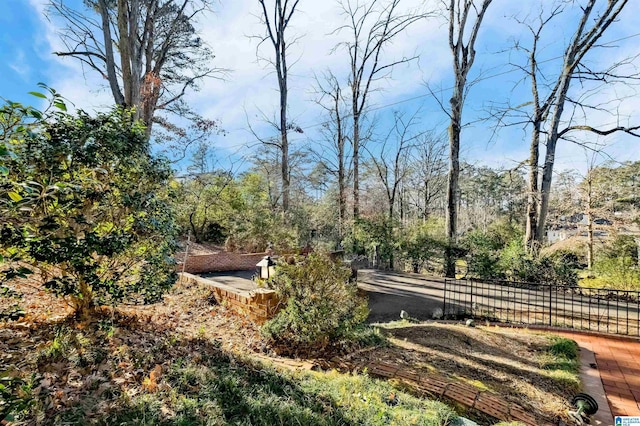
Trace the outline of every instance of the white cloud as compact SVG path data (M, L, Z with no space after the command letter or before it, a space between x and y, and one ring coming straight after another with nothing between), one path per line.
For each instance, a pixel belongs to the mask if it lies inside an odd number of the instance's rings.
M276 79L269 67L256 59L256 40L248 37L265 33L258 19L259 5L255 0L220 1L217 12L201 21L202 37L216 53L215 65L232 70L227 81L209 80L203 82L201 91L189 94L187 99L196 110L209 118L220 120L229 134L215 142L221 147L235 148L253 139L247 131L245 110L255 125L259 109L271 115L277 110L278 98ZM415 25L385 49L385 60L420 54L420 61L395 69L391 79L379 84L383 90L372 93L371 104L378 107L425 95L415 102L399 103L395 108L408 108L423 104L425 127L441 126L446 117L429 95L424 83L428 81L435 89L449 87L451 68L450 52L446 40L448 30L441 19L429 19ZM300 59L291 67L290 114L305 129L324 120L321 111L313 102L313 73L320 73L328 68L345 79L348 73L346 53L339 49L332 52L333 47L349 35L345 32L334 32L344 21L336 1L311 1L300 3L300 10L291 21L293 33L303 36L292 50L292 57ZM83 70L76 60L54 56L50 52L64 48L57 34L58 21L43 18L39 21L45 41L37 48L56 72L49 84L81 108L90 109L104 107L112 102L104 81L95 73ZM494 2L488 12L478 43L478 53L474 75L495 73L505 69L495 65L504 63L510 53L501 51L520 38L523 28L510 18L517 13L523 18L527 10L534 14L540 0ZM480 123L462 133L466 157L492 164L502 163L506 165L526 158L528 138L518 132L505 132L506 138L488 145L491 123ZM512 98L528 99L526 91L510 93L511 87L520 78L516 72L488 81L472 89L465 111L470 120L482 115L487 101L503 101ZM608 39L635 33L635 17L640 11L640 2L631 2ZM566 41L568 26L559 21L545 46L549 57L555 56L553 42ZM570 167L578 151L569 144L561 144L558 149L558 163ZM28 0L36 13L43 17L46 0ZM634 114L640 106L635 99L620 106L626 114ZM615 137L616 146L624 147L630 157L628 139ZM408 8L416 7L425 3L420 0L404 0ZM638 41L630 39L617 53L631 49ZM266 42L259 51L264 55L271 55L271 46ZM601 94L605 97L619 96L621 88ZM446 89L442 94L443 103L447 104L449 95ZM268 134L269 130L257 124L258 128ZM390 112L393 108L385 108L379 114ZM550 4L552 0L543 0L544 5ZM312 130L304 135L314 137ZM604 51L602 55L611 55L611 51Z
M26 58L24 51L18 50L13 61L8 66L25 81L30 81L31 72L31 68Z

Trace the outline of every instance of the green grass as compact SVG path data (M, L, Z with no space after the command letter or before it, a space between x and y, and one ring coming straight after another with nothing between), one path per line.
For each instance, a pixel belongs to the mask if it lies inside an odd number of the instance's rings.
M346 336L339 341L337 345L347 351L352 351L361 348L376 346L384 346L388 344L386 337L381 333L380 328L367 325L361 325L349 330Z
M404 319L399 319L401 320L396 320L383 323L376 324L376 326L378 326L384 329L397 329L409 327L409 326L413 325L411 321Z
M549 345L545 353L541 356L542 368L546 371L548 376L556 380L565 384L577 392L580 388L579 369L580 365L579 356L579 348L576 342L572 340L556 336L551 336Z
M334 372L326 373L304 372L280 372L265 367L238 364L227 358L211 359L206 366L197 366L190 363L176 362L164 379L166 389L154 394L143 394L132 398L122 397L120 411L100 420L98 424L163 425L379 425L446 425L457 416L450 408L440 402L423 400L398 391L389 384L361 375L347 375ZM80 420L71 418L65 421L75 421Z
M150 359L145 361L143 354L150 348L126 348L127 354L121 358L130 362L137 358L144 375L124 387L110 386L104 391L95 389L65 408L52 413L46 406L47 397L43 394L36 396L30 412L23 420L34 421L40 424L111 425L297 425L305 426L360 425L421 425L446 426L457 417L452 409L440 402L417 398L396 388L390 383L370 378L366 374L354 375L335 372L280 371L262 364L228 355L204 340L189 343L193 346L178 358L164 357L162 373L158 379L151 380L148 372L171 348L170 342L164 349L158 348L149 353ZM65 359L73 366L92 365L92 360L80 362L92 345L84 341L82 333L61 328L51 343L39 355L40 362L59 362ZM362 330L364 340L380 338L378 334L372 336L370 331ZM114 349L111 359L115 365L119 359L119 349Z

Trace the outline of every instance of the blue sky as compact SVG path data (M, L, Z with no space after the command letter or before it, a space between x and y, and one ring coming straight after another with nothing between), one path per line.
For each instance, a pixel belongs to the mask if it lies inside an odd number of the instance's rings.
M277 109L276 80L265 64L255 60L256 43L248 36L262 33L257 19L258 7L256 0L221 0L215 13L199 23L205 39L216 53L216 65L233 70L226 81L211 80L204 83L200 91L189 95L188 100L197 111L210 118L219 120L228 135L213 141L219 158L238 157L255 141L247 129L247 119L265 136L272 131L255 119L260 110L271 116ZM507 51L516 39L526 42L526 31L511 18L515 13L521 18L534 16L538 7L550 4L552 0L493 0L477 45L478 54L472 78L482 76L486 78L471 89L465 108L465 120L474 123L463 130L462 151L465 161L502 167L512 167L527 157L528 132L520 127L503 129L493 137L493 122L476 122L487 115L490 103L523 103L530 98L527 84L516 85L522 76L509 70L508 61L522 62L522 57ZM42 81L59 91L78 107L88 110L107 108L111 101L103 81L99 76L85 71L70 58L57 58L51 53L61 47L56 33L60 24L55 18L47 20L43 13L45 0L1 0L0 8L0 97L28 103L37 102L26 93L37 89L36 84ZM441 19L434 18L413 27L385 51L388 59L420 53L420 60L395 70L391 79L382 83L371 99L379 126L379 133L383 133L394 109L410 112L421 107L420 127L446 132L446 117L428 92L425 82L435 91L442 90L442 102L448 100L451 77L450 55L446 42L446 27ZM297 144L313 143L318 137L317 126L324 118L313 100L313 74L329 68L342 77L346 76L347 68L343 52L330 49L347 34L330 32L343 21L334 1L322 2L303 0L293 30L303 37L292 53L300 59L292 69L290 96L291 114L306 132L296 136ZM598 90L590 96L600 103L607 102L607 109L618 109L635 124L640 123L640 104L635 87L618 86ZM588 58L592 67L640 54L640 37L635 36L595 52ZM544 36L544 59L557 58L571 33L573 17L568 14L556 22ZM640 142L628 136L616 135L600 142L608 144L607 153L620 161L640 160ZM628 8L605 38L605 42L636 35L640 2L631 0ZM558 169L584 169L584 151L573 144L561 144L557 154ZM593 111L587 120L591 124L610 124L613 117L601 111ZM408 6L423 4L422 0L404 0ZM550 74L558 61L549 61L546 65ZM594 141L590 135L583 135L580 140ZM66 0L78 5L80 0ZM610 102L625 97L624 102Z
M29 3L23 0L3 0L0 5L0 96L9 100L28 102L33 100L25 93L36 88L36 83L40 81L47 81L56 70L55 64L46 57L42 57L40 48L44 42L42 38L43 34L40 23L40 18L34 11Z

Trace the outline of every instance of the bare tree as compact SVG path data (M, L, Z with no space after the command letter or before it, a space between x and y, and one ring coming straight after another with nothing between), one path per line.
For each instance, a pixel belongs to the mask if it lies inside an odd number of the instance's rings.
M460 168L459 157L463 107L468 87L467 80L475 59L475 44L485 14L492 0L482 0L478 6L474 0L450 0L447 5L449 32L448 40L453 59L454 85L448 113L450 119L449 132L449 159L450 159L448 180L446 224L449 247L445 254L445 276L450 277L455 277L455 259L453 253L453 247L457 240L457 213L459 193L459 181Z
M587 243L587 270L592 271L594 260L594 203L594 180L595 156L590 159L586 176L583 182L586 190L586 202L588 222L587 229L588 240Z
M582 180L578 188L581 196L581 204L586 214L587 224L587 270L592 271L595 261L594 251L595 239L596 218L600 217L602 218L613 217L615 209L610 203L607 203L607 195L611 194L613 187L619 184L613 175L609 173L611 169L602 164L600 157L606 154L598 150L589 150L585 149L585 154L587 165L587 169L586 174L581 176ZM630 182L624 182L627 186Z
M598 90L609 84L637 78L637 74L622 75L619 70L633 61L629 60L618 62L602 71L596 71L582 61L588 53L599 46L598 41L618 17L629 0L611 0L603 4L597 0L589 0L582 6L571 0L558 0L546 15L543 8L532 23L525 23L532 36L531 46L517 45L518 49L527 52L527 66L517 66L531 82L532 101L514 108L520 112L524 118L515 124L532 125L529 161L529 180L525 244L530 251L536 252L543 242L548 212L557 143L562 139L570 139L570 133L577 131L587 131L602 136L621 131L637 136L636 132L640 127L617 125L605 129L574 123L581 117L586 120L587 111L610 112L616 108L588 103L594 89L587 90L588 83L599 83ZM566 11L573 11L577 9L579 13L577 25L572 37L565 48L563 57L555 74L548 68L540 65L539 43L545 29L554 18ZM539 173L540 145L544 136L546 148L541 183ZM579 82L584 96L576 95L568 96L573 81ZM522 107L531 105L531 113L522 113ZM616 122L620 121L620 116L614 111ZM583 141L573 140L582 146ZM601 9L595 9L598 4L602 4ZM567 111L567 106L574 107Z
M180 131L156 113L163 111L189 117L194 115L181 100L189 89L197 89L197 84L206 77L221 76L225 71L211 67L212 52L199 35L194 25L197 19L209 9L211 0L84 0L85 10L76 9L64 0L49 0L50 15L61 17L65 24L59 35L67 50L55 52L58 56L69 56L78 60L90 70L98 73L108 82L115 104L135 109L137 117L145 123L149 137L154 122L159 123L172 130Z
M423 220L426 221L435 209L434 205L442 200L445 193L447 181L447 144L444 138L438 137L432 132L427 132L416 139L417 153L413 161L412 186L417 188L417 198L412 203L417 209Z
M277 75L280 98L279 119L275 125L280 134L280 139L277 143L281 154L282 206L284 213L288 212L290 200L290 183L289 148L288 131L293 130L301 132L301 130L287 121L288 93L288 81L289 69L287 61L289 48L297 39L288 40L285 33L289 27L290 21L296 11L300 0L276 0L271 4L264 0L258 0L261 6L261 23L266 27L266 33L260 44L266 41L270 42L274 50L274 59L268 59L269 63L274 67Z
M322 125L322 132L328 142L328 146L321 146L321 152L312 148L325 170L336 178L338 186L338 194L339 232L341 237L346 219L347 201L347 186L350 175L351 165L347 150L349 128L346 115L346 101L339 81L333 73L327 72L322 79L316 77L316 85L319 98L317 102L326 112L330 118Z
M557 87L548 88L548 93L543 97L541 83L538 78L539 71L538 58L538 52L540 39L545 26L561 13L562 9L561 5L556 5L548 15L544 17L542 7L537 18L537 26L525 23L532 36L532 43L531 48L527 48L522 45L517 45L516 48L526 51L528 58L528 66L518 67L530 78L532 98L531 105L532 109L531 116L527 116L526 122L531 124L532 128L529 161L529 182L525 231L525 245L530 251L534 252L538 249L535 239L537 228L539 201L539 157L541 133L552 107Z
M580 63L586 54L593 48L604 33L615 20L626 5L629 0L608 0L608 4L602 12L591 21L591 16L597 0L590 0L582 8L583 13L574 35L565 52L562 71L558 79L557 98L554 104L554 110L550 116L549 131L546 147L545 160L542 175L541 193L538 223L536 230L536 241L540 242L543 240L555 159L555 152L558 140L569 131L579 129L571 125L563 130L560 129L561 121L571 81L579 67ZM588 130L601 134L608 134L613 131L624 130L621 128L603 130L587 127L582 127L583 130Z
M339 32L343 30L350 32L350 40L339 44L336 48L344 48L349 54L350 66L349 85L351 92L352 135L351 140L353 151L352 157L353 165L353 210L355 219L359 216L360 200L359 176L360 150L363 144L362 123L364 113L368 104L369 96L376 82L387 77L395 66L412 61L417 57L404 57L398 60L385 60L382 54L383 50L400 34L413 24L426 17L426 13L419 11L410 11L404 12L400 10L401 0L372 0L365 3L358 0L343 0L341 4L343 12L349 22L335 31Z
M394 211L401 186L408 174L410 169L409 162L413 150L416 146L416 141L421 134L412 134L412 127L418 124L416 123L418 111L407 118L404 113L394 112L394 122L379 148L377 156L371 152L369 153L378 176L384 188L388 205L388 215L391 222L394 218Z

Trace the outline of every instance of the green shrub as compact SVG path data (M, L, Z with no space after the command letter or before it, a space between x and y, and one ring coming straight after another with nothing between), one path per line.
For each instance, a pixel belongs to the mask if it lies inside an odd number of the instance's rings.
M446 242L443 235L439 231L443 228L443 224L431 219L429 222L416 224L407 228L401 237L399 245L400 246L402 258L406 261L410 263L413 272L418 273L423 268L428 266L430 261L437 261L442 264L443 253L446 246Z
M298 353L324 349L329 345L337 343L358 328L368 316L368 310L366 300L358 295L356 285L348 281L351 274L350 269L332 260L325 254L312 254L306 258L297 257L291 264L279 262L275 275L267 282L284 299L284 308L271 320L262 327L263 335L280 349L286 347L286 352Z
M549 347L548 351L552 354L556 356L565 358L569 360L577 360L578 356L579 348L576 342L572 340L565 338L557 337L552 338L552 343Z
M34 374L28 378L23 378L12 375L8 372L0 372L0 424L2 420L9 421L13 421L16 416L26 413L35 402L33 393L33 389L37 387L39 380Z
M499 256L502 243L497 235L484 231L478 229L470 232L464 237L463 246L468 249L467 263L468 269L468 273L475 277L482 279L498 279L503 278L503 274L499 266Z
M626 266L624 260L620 258L605 258L597 260L594 266L595 271L599 278L598 282L603 286L623 290L636 290L640 288L640 269Z
M177 229L175 225L171 185L172 173L168 160L152 155L142 123L135 121L133 112L118 109L92 116L82 111L71 114L60 112L49 120L39 122L35 128L10 145L11 155L5 166L9 171L0 181L0 253L17 253L22 261L38 269L45 288L55 295L67 298L82 317L89 317L100 304L115 304L123 301L140 302L154 302L160 300L163 293L175 283L176 275L172 257Z
M372 218L358 218L354 223L353 228L349 234L345 236L345 247L350 248L355 254L364 255L374 253L380 262L379 266L385 265L386 267L393 268L394 256L398 248L398 236L396 232L397 227L397 223L385 216L377 216Z
M602 255L597 258L594 267L595 271L598 275L600 280L605 286L618 289L633 290L640 288L640 270L638 267L638 247L633 237L625 235L619 235L605 247Z
M630 235L617 235L613 240L606 248L604 252L605 254L605 258L612 259L617 259L622 267L636 267L639 265L638 260L638 245L634 237Z
M521 240L513 240L504 248L500 254L500 268L507 279L514 281L560 285L561 286L575 286L578 282L578 276L576 271L579 266L578 258L573 254L559 251L547 256L535 257L527 253L524 248Z
M555 254L548 257L553 263L553 283L562 286L574 286L578 285L578 277L577 270L580 266L579 258L572 253L556 252Z

